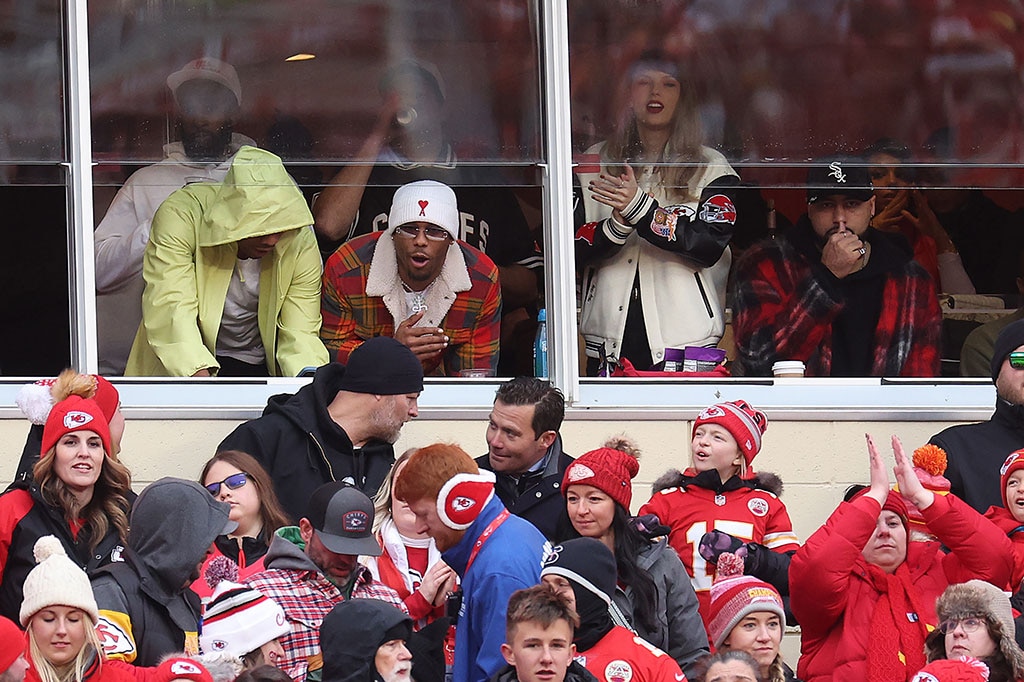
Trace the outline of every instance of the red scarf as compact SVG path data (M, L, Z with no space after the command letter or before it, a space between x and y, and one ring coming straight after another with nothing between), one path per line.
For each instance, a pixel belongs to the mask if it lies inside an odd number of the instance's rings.
M901 682L907 680L925 665L924 644L927 629L921 619L922 610L916 605L916 593L909 570L904 561L893 574L886 574L878 567L868 563L868 578L879 594L871 619L866 656L868 682Z

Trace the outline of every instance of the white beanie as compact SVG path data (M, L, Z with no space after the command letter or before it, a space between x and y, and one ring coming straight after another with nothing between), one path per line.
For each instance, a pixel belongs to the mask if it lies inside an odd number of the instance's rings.
M453 190L445 184L431 180L421 180L404 185L395 192L388 218L388 225L391 233L404 224L415 222L425 222L445 229L454 239L458 239L460 222L456 196Z
M258 591L245 585L223 580L217 586L210 600L205 607L200 645L205 654L219 653L239 657L256 650L266 643L290 633L291 629L283 610L278 604Z
M81 609L89 615L95 624L99 619L98 609L89 579L84 571L69 558L60 540L54 536L49 535L38 538L33 549L37 566L31 570L24 582L23 595L19 618L22 626L26 626L29 620L38 612L46 607L59 605Z

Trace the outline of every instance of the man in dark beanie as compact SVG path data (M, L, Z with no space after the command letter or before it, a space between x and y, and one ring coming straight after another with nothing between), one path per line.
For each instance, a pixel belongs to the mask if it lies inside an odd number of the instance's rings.
M567 541L553 548L545 558L540 580L571 601L581 621L573 639L577 649L576 659L599 680L628 679L647 680L685 680L684 675L676 662L669 656L628 629L613 622L611 608L617 580L616 560L611 550L600 541L593 538L582 537Z
M304 513L312 492L319 486L332 480L348 482L372 497L386 478L395 459L393 447L404 423L418 415L417 400L423 388L422 364L407 347L390 337L375 337L365 342L352 353L347 364L328 363L317 370L312 382L294 394L281 394L270 397L262 417L239 425L219 446L218 450L241 450L254 456L269 473L279 500L293 521L297 521Z
M1003 506L1000 488L1000 467L1009 453L1024 447L1024 319L1006 326L996 339L991 364L991 375L996 388L997 400L994 414L987 422L950 427L932 437L930 442L942 448L947 453L947 467L944 475L950 482L950 491L983 514L990 506Z
M409 682L412 668L412 654L406 646L412 634L412 622L409 616L391 604L373 599L355 599L342 602L333 608L323 620L319 633L320 647L323 657L323 682Z

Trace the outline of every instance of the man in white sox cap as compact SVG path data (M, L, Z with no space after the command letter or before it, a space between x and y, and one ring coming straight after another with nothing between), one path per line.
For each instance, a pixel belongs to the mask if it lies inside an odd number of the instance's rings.
M485 254L457 239L459 227L459 210L454 192L447 186L429 179L403 185L395 193L388 219L389 230L362 236L346 243L328 259L323 278L321 340L343 365L353 350L370 337L392 336L411 349L421 362L426 373L494 375L499 349L501 298L497 267Z

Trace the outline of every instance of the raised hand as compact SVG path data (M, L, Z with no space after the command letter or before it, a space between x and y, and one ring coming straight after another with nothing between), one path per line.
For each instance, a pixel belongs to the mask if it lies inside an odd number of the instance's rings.
M934 502L934 493L923 486L918 478L911 461L906 455L899 439L895 434L892 438L892 445L896 463L894 471L901 493L907 498L911 500L918 509L925 509Z

